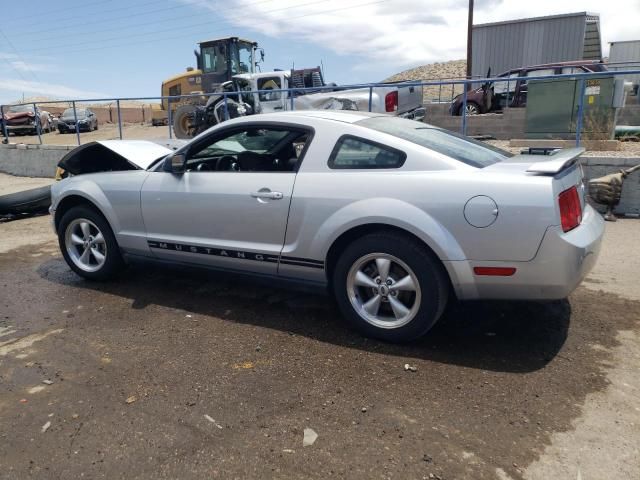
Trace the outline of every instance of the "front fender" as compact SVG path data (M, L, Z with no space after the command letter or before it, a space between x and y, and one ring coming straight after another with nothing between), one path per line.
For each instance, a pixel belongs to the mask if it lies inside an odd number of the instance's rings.
M426 212L412 204L391 198L373 198L354 202L339 209L324 221L313 240L311 251L316 252L322 252L325 258L333 242L344 233L356 227L373 224L382 224L400 228L413 234L430 247L441 260L463 260L465 256L459 244L450 232L440 223Z
M108 198L100 186L91 180L79 176L68 178L56 183L52 188L52 210L56 212L64 200L73 196L80 197L94 205L107 220L115 234L121 230L121 226L116 214Z

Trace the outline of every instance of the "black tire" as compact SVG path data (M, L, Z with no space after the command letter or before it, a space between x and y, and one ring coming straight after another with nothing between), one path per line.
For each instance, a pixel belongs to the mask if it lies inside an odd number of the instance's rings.
M188 104L186 105L182 105L177 108L173 116L173 128L176 138L181 139L191 139L194 135L193 130L190 126L191 122L190 120L198 107L195 105Z
M431 251L410 236L395 232L380 232L366 235L346 247L336 263L332 277L333 292L340 310L349 324L367 336L390 342L405 342L414 340L424 335L436 322L442 314L447 304L449 292L449 284L445 270ZM407 292L408 295L413 295L413 317L405 324L400 324L392 329L375 325L361 315L352 302L351 295L352 290L349 285L350 271L364 258L374 254L380 254L394 257L410 269L419 286L419 298L417 293ZM389 298L387 305L380 303L381 307L391 311L391 303ZM369 287L358 287L360 292L374 290ZM399 299L403 292L397 292L395 299ZM354 302L362 300L356 294ZM397 263L394 267L403 268ZM400 273L399 277L406 274Z
M95 129L93 130L97 131L98 129L98 123L96 120Z
M88 206L81 205L72 208L65 212L59 223L58 230L58 238L61 251L66 262L73 271L80 276L89 280L102 281L112 279L122 270L125 265L113 232L105 218L96 210ZM67 229L71 223L80 219L85 219L94 224L104 237L104 243L106 247L104 251L105 260L99 269L92 271L87 271L79 267L72 259L66 244Z
M45 186L11 194L0 196L0 215L10 215L46 212L51 203L51 186Z

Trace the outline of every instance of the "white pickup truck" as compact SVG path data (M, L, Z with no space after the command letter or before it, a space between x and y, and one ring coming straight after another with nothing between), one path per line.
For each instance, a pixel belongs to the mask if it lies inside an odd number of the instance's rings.
M348 88L324 84L321 69L317 67L297 70L278 70L267 72L235 75L232 81L221 84L214 95L210 96L205 106L183 105L176 110L174 121L174 130L177 138L189 138L228 118L259 113L267 113L290 110L318 110L327 109L369 111L380 113L386 113L412 119L423 120L426 112L422 102L423 95L422 86L402 83L390 83L383 86L356 88ZM223 92L228 94L225 102Z

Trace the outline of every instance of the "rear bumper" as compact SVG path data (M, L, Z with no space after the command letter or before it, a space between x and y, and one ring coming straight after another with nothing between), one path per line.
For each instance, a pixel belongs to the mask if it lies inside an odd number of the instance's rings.
M596 263L600 251L602 238L604 233L604 220L592 207L586 205L582 225L565 234L559 226L548 227L537 253L533 260L526 262L451 261L444 263L450 273L457 296L462 300L489 299L520 300L542 300L566 298L582 281ZM508 277L480 276L472 274L475 266L516 267L516 274Z

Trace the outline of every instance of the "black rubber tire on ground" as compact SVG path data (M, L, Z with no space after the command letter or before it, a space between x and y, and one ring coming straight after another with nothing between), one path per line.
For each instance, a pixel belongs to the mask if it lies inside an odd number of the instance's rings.
M24 191L0 196L0 215L13 215L33 213L46 212L51 203L51 186L45 186Z
M100 281L108 280L113 278L124 268L125 264L118 245L112 230L105 218L96 209L83 205L73 207L65 212L60 221L58 227L58 238L60 249L66 262L73 271L80 276L89 280ZM65 233L68 226L72 221L79 218L84 218L94 223L102 233L104 237L106 246L106 259L104 264L99 270L92 272L84 271L76 266L69 256L65 243Z
M390 342L405 342L414 340L424 335L439 319L447 305L450 288L446 272L434 254L414 238L401 233L382 231L365 235L346 247L336 263L332 277L332 288L338 307L349 324L367 336ZM392 329L378 327L362 318L353 307L349 298L347 283L348 273L352 266L359 258L371 253L381 253L391 255L399 259L412 269L417 278L421 292L421 301L415 316L408 324Z
M194 105L187 104L189 105L182 105L178 107L173 115L173 128L176 138L181 139L189 139L194 136L191 128L189 128L191 118L197 107Z
M99 127L98 128L98 123L96 120L95 129L93 130L97 131Z

